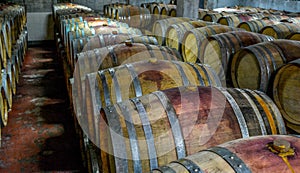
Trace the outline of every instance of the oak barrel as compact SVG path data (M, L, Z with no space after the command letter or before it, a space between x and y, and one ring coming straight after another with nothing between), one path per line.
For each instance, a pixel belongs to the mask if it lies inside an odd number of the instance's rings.
M96 141L97 136L94 131L96 126L93 124L95 117L99 116L99 108L113 104L131 98L148 94L157 90L161 90L181 86L222 86L217 76L209 66L198 64L192 64L181 62L159 60L155 60L135 62L117 67L100 71L87 75L85 88L86 94L85 93L86 112L85 116L80 119L84 122L87 122L89 128L88 133L91 140ZM134 78L136 74L137 78Z
M1 112L0 126L3 127L7 125L8 119L8 108L9 110L6 97L5 92L3 87L0 88L1 89L0 100L0 114Z
M76 62L76 57L77 53L94 49L122 43L126 41L130 41L133 43L138 43L149 44L158 45L158 43L155 37L130 34L125 34L127 33L121 34L115 34L109 33L111 34L99 34L94 36L84 37L72 40L72 42L70 46L70 56L73 61L72 65L72 69L73 69Z
M296 173L300 168L299 156L298 152L300 148L300 137L290 135L269 135L267 136L257 136L244 139L237 139L220 145L214 146L184 158L174 161L166 165L152 171L152 173L163 173L202 172L213 173L217 172L236 173L260 173L258 172L273 173Z
M181 17L171 17L166 19L158 20L154 23L152 31L155 37L157 38L159 45L165 45L166 43L166 32L169 26L176 23L180 23L190 21L193 19Z
M203 41L207 39L207 37L211 36L212 35L226 32L230 31L239 30L238 28L221 25L214 25L210 26L207 26L199 28L196 28L186 32L183 38L182 43L182 55L185 61L194 63L198 61L198 57L200 56L200 48Z
M73 92L73 100L78 104L82 104L82 98L86 98L81 95L85 95L84 84L85 75L89 73L95 72L99 70L113 67L118 66L125 63L129 63L142 60L153 58L169 60L175 60L182 61L182 57L176 50L166 47L137 43L132 43L128 44L126 43L123 43L83 52L78 54L78 60L75 66L74 73L74 80L75 82L72 88ZM77 111L80 116L80 108L75 103L75 107L78 107Z
M202 20L212 22L216 22L224 15L221 13L208 13L204 15L202 19Z
M151 21L151 17L150 12L147 8L144 8L136 6L125 6L127 7L122 7L117 9L116 16L116 20L126 23L131 27L140 28L140 29L145 28L149 25Z
M296 32L294 32L287 36L285 39L296 40L296 41L300 41L300 31Z
M71 44L71 41L75 39L87 36L92 36L98 34L125 34L123 33L129 34L142 35L141 30L140 30L136 28L128 27L124 27L98 26L94 26L96 27L86 28L82 30L78 30L75 32L68 32L68 43ZM68 58L68 60L71 66L74 64L73 59L71 59L71 56L69 52L67 52ZM67 48L67 51L71 50L68 48Z
M116 3L114 4L110 4L112 5L108 6L108 12L107 17L112 19L116 19L117 10L118 8L122 8L130 6L132 6L127 4L121 3Z
M289 62L300 58L300 42L290 40L281 39L272 41L260 43L242 48L241 50L237 52L233 55L231 64L229 65L231 69L231 80L234 87L254 89L266 92L269 90L269 82L272 78L275 72L283 65Z
M5 18L0 18L0 33L1 45L0 49L1 47L0 53L1 51L1 59L3 67L6 67L6 59L11 57L11 46L10 31L11 33L9 23L5 20L3 19Z
M152 14L160 15L161 13L162 8L166 5L164 4L152 4L152 7L149 8L152 8L153 12L152 10Z
M294 17L290 17L286 16L288 17L286 18L281 19L282 22L287 22L291 23L300 24L300 16Z
M99 26L106 26L118 28L123 27L128 28L128 25L125 23L120 22L112 21L108 19L93 17L85 17L83 21L83 18L76 19L81 21L75 22L73 20L69 23L63 24L63 33L62 37L65 45L67 44L67 39L68 41L67 35L69 31L74 31L81 30L85 28L89 28Z
M238 23L249 21L253 19L253 18L250 14L244 13L239 13L239 14L224 16L220 17L217 21L217 23L221 23L220 24L229 26L236 27L240 24Z
M4 47L6 52L6 56L9 58L11 58L12 52L12 33L10 23L9 21L2 18L0 20L3 20L0 23L1 26L0 26L2 29L1 28L1 32L3 35L3 39L5 47Z
M159 91L140 97L130 99L101 109L101 115L97 123L97 128L100 140L101 160L103 172L146 172L170 162L198 152L201 150L236 139L265 134L286 134L284 123L280 114L276 106L267 95L260 92L247 90L218 88L210 87L182 87Z
M168 28L166 32L166 46L174 48L179 51L181 52L182 51L181 47L183 38L186 32L195 28L197 28L204 27L204 26L216 24L217 23L208 22L199 20L197 21L193 21L178 23L173 24L170 26Z
M300 27L299 24L292 23L288 23L282 22L281 23L269 26L265 26L265 27L261 29L260 33L267 35L269 35L275 38L276 39L283 39L287 37L287 36L293 32L295 32L300 31Z
M204 16L208 13L212 13L213 12L207 9L203 9L199 8L198 11L198 19L201 19L202 20Z
M5 69L7 62L6 64L7 58L7 56L5 48L5 44L3 34L4 34L2 29L0 28L1 29L0 34L0 54L1 58L0 62L1 60L1 65L0 69L2 69L3 66Z
M262 42L272 41L274 38L270 36L265 35L251 32L243 31L230 31L232 32L222 33L208 37L208 39L204 41L200 48L201 52L199 57L198 57L200 62L205 63L209 65L216 71L219 76L221 80L227 80L227 71L231 56L233 54L239 50L244 47Z
M263 19L255 19L257 20L252 20L239 23L237 26L238 28L245 29L247 31L255 32L257 33L263 28L266 26L274 25L276 22L277 24L277 22L273 20Z
M282 22L286 20L290 21L289 20L290 17L285 15L278 15L266 14L268 15L264 15L266 16L261 19L263 19L274 20L272 21L280 22L281 21Z
M300 104L299 106L300 98L299 94L300 92L300 81L299 83L300 75L300 59L299 59L292 61L281 67L276 73L274 77L274 79L272 83L272 93L271 93L274 100L274 101L280 110L283 116L287 122L287 126L300 133Z
M11 109L12 107L12 91L11 78L10 80L11 75L10 71L8 71L5 69L3 69L1 74L2 76L2 85L6 100L7 100L7 105L8 109Z
M167 4L161 8L161 12L160 13L161 15L165 15L173 17L176 17L176 7L178 6L171 4Z

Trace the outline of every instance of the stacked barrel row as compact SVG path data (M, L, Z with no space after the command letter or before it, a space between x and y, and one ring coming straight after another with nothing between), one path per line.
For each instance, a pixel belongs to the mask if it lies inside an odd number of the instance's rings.
M27 39L26 16L25 7L17 4L8 3L6 4L0 4L0 58L0 67L1 71L0 80L1 80L0 87L1 92L0 95L0 112L1 116L0 121L2 127L6 126L8 122L8 113L12 107L12 97L16 92L16 87L19 80L19 76L21 72L21 68L23 59L25 55L27 48Z
M255 147L251 144L248 151L236 151L224 144L216 148L210 148L223 143L237 139L265 135L287 134L280 110L266 93L247 87L235 88L225 87L232 83L231 78L226 77L231 70L230 65L234 54L245 47L277 41L273 37L252 32L248 32L236 27L221 25L215 22L208 22L201 20L194 20L187 18L168 18L159 20L153 23L153 31L155 38L132 33L122 34L116 32L104 33L100 32L94 35L75 39L70 41L63 31L57 33L57 41L67 38L68 42L61 41L58 45L61 57L64 62L67 82L72 81L69 89L75 116L80 126L78 130L80 136L83 130L85 136L82 149L84 160L89 172L147 172L151 171L170 172L182 171L193 172L219 170L230 170L237 171L262 169L260 164L252 166L248 169L240 169L249 164L243 154L251 152L258 153L262 151L276 160L277 172L283 172L286 168L299 169L298 156L295 152L299 147L297 143L299 138L291 136L281 136L257 137L250 141L245 139L245 143L258 143ZM189 36L190 42L203 46L203 50L199 54L216 56L203 62L191 47L195 44L183 44L181 40L189 31L194 31L196 37ZM231 161L226 169L212 166L224 165L220 159L229 154ZM190 158L201 150L215 151L203 157L194 156L195 160ZM196 57L192 60L186 59L182 50L184 46L190 49L187 53ZM219 160L213 163L203 160L211 158L217 154L221 156ZM65 44L74 45L69 58ZM236 142L237 147L247 148L242 140ZM169 162L180 164L175 168L171 165L165 166ZM202 162L208 164L209 168L198 164ZM272 164L272 159L263 162ZM216 38L216 42L210 42L211 38ZM265 167L264 170L271 170L271 167ZM84 21L84 16L77 19ZM250 162L256 159L252 156ZM108 21L108 18L101 18ZM178 37L177 41L173 38Z
M225 26L211 26L217 24L215 23L224 24L220 22L212 23L206 23L206 24L202 21L192 21L191 19L181 18L177 18L175 19L167 19L159 21L154 23L153 32L156 37L161 45L166 45L174 48L180 51L183 46L189 48L187 52L181 52L183 57L185 57L184 53L188 54L192 54L195 58L189 62L199 62L204 63L212 67L217 73L221 79L224 79L228 87L232 86L230 77L228 77L228 73L230 73L231 67L231 57L242 48L250 46L276 44L276 45L287 44L290 48L298 50L297 46L291 47L294 43L289 40L285 40L281 42L281 40L274 40L280 38L275 35L280 35L287 31L283 30L274 29L273 32L260 32L263 34L257 34L253 32L237 31L228 30L232 32L225 31L222 28ZM171 163L177 163L175 164L166 166L162 166L158 171L163 172L181 172L185 171L190 172L205 172L209 170L211 171L219 168L217 166L222 163L214 163L210 162L209 163L210 159L203 159L201 154L190 157L196 160L196 162L191 161L188 159L182 159ZM121 123L120 125L123 132L117 130L118 125L111 124L108 128L114 128L113 130L117 135L124 136L127 132L129 133L131 131L124 132L129 125L123 126L122 123L123 120L133 122L136 120L131 120L127 118L126 111L127 109L132 114L130 110L138 109L139 114L144 111L139 110L137 105L133 99L134 104L122 102L115 105L111 107L106 107L102 113L102 118L108 119L107 120L110 124L109 116L113 116L112 120L118 118L120 122L114 121L112 122L117 123ZM129 151L122 146L128 146L131 151L133 161L120 159L120 160L115 159L115 165L116 167L108 171L124 171L124 169L129 172L136 170L140 170L147 169L146 166L153 167L160 164L160 160L168 159L161 157L155 161L155 159L149 161L149 164L144 167L135 161L134 157L143 157L133 152L134 148L133 142L132 144L130 140L130 144L124 143L120 143L121 149L114 145L117 149L111 150L110 154L112 153L118 157L118 152L125 153L129 154ZM291 92L284 94L281 89L281 93L282 92L279 96L278 100L284 98L286 104L284 105L289 111L296 110L299 106L298 100L287 96L288 95L295 92L297 93L296 85ZM282 164L285 161L281 161L281 165L276 166L276 172L282 172L287 169L290 169L291 171L299 169L299 165L295 161L292 165L295 167L293 168L288 165ZM151 111L156 112L157 108L153 110L148 110L149 105L154 106L147 102L143 102L144 98L146 100L153 97L151 96L148 97L144 96L145 98L142 97L137 100L141 101L145 108L147 113L153 117ZM228 167L231 169L222 168L226 173L230 170L238 171L239 169L243 172L244 171L249 171L249 169L241 169L234 166L239 162L234 162ZM250 158L254 160L249 160L251 167L250 167L252 171L262 171L261 165L258 164L254 167L251 162L259 163L260 160L254 161L256 159ZM282 111L281 106L282 102L280 103L274 99L274 95L270 94L274 101L269 100L271 103L275 102L280 109L280 113L279 113L278 108L275 108L279 114L285 114L286 110ZM285 91L291 90L290 82L295 81L295 74L300 71L296 71L292 73L286 72L286 75L291 74L293 75L289 82L289 87L285 88ZM263 143L272 145L269 149L271 151L279 153L278 151L272 149L272 147L276 147L277 143L276 139L273 146L273 141L269 140ZM229 152L227 154L223 153L224 149L220 150L219 148L215 149L213 153L218 154L221 158L226 156ZM261 90L258 88L252 88L248 86L244 87L240 87L243 93L246 87L246 91ZM186 39L189 29L192 34L198 35L196 36L190 36L184 43L181 39ZM176 91L167 91L171 93L172 97L168 97L172 103L175 96ZM288 52L283 48L278 48L285 54L281 56L289 57ZM287 19L285 16L278 16L278 19L274 17L272 20L279 21L283 19ZM173 140L175 141L174 145L177 150L177 158L180 153L178 152L183 148L179 148L176 144L176 139ZM244 105L244 103L238 101L236 97L232 98L237 102L237 107ZM186 97L193 101L190 102L195 102L195 100L190 96L199 92L194 92ZM252 68L250 66L249 69L246 73L250 75L253 74ZM110 141L111 140L116 140L115 143L122 142L114 139L114 135L110 133L111 137ZM159 145L164 145L161 139L160 141L155 141L154 144L159 143ZM190 106L186 108L181 108L181 109L188 110L192 111L193 110ZM150 152L154 152L156 150L150 150L149 145L148 147L149 156L151 156ZM266 166L262 169L267 170L271 170L269 166ZM183 97L182 94L185 89L182 89L180 93L181 95L181 102ZM285 23L284 24L282 20L280 24L290 26L289 23ZM297 62L294 62L292 66L296 69ZM152 131L155 134L153 127L156 125L151 123ZM196 54L192 51L202 48ZM260 17L260 14L256 14L254 19ZM245 68L248 63L247 61L241 69ZM200 58L201 54L206 60L204 61ZM260 148L264 150L264 145L260 144ZM291 152L291 156L295 156L295 152ZM116 165L126 165L128 166L119 167ZM291 20L293 18L288 18L289 20L287 21L297 21L295 20ZM294 120L298 113L294 114L293 115ZM195 47L191 48L188 47L193 45L197 45ZM231 27L235 27L236 30L237 25L231 25ZM199 29L198 33L194 33L196 29ZM290 34L293 31L297 31L297 29L293 30L290 30ZM200 164L205 170L199 168ZM266 98L267 93L264 93L264 98ZM265 55L259 55L261 59ZM247 80L247 77L243 77L239 77ZM254 82L248 79L248 83ZM165 141L173 141L170 138ZM280 124L284 126L283 120ZM271 162L270 165L272 165L276 162ZM128 138L131 138L130 134L128 134ZM112 143L104 144L102 145L109 145ZM233 88L226 90L235 90ZM245 97L254 97L249 95ZM108 162L106 166L108 165L112 162ZM246 165L237 165L243 167ZM106 139L108 139L103 136L109 135L109 134L102 136ZM252 20L249 16L248 20ZM298 24L290 24L295 26ZM223 31L215 31L219 29ZM276 93L278 90L274 88ZM273 132L269 134L277 134ZM299 139L295 139L295 141L299 141ZM245 144L249 141L245 140ZM282 143L286 143L284 139ZM287 145L291 145L287 141ZM162 150L167 152L170 150ZM258 148L257 152L261 152ZM244 154L248 153L244 150ZM188 60L184 58L185 61L190 61ZM275 60L270 60L274 63ZM240 15L238 13L235 17ZM199 28L194 29L195 26ZM282 66L283 64L279 65L279 62L278 66ZM286 85L283 83L282 87ZM152 123L154 121L148 120ZM290 149L288 146L286 150ZM130 167L132 163L134 166ZM206 27L210 28L205 30ZM175 137L181 138L176 135ZM153 94L157 96L157 93ZM116 113L119 116L115 116ZM125 117L123 118L119 118L117 117ZM289 127L293 127L290 124ZM211 126L210 129L214 129ZM284 144L283 147L287 147ZM125 157L123 154L121 157ZM244 159L248 159L245 156ZM103 161L106 161L105 157ZM184 147L186 150L187 146ZM263 74L267 72L262 72ZM284 78L282 82L286 79ZM234 87L239 87L235 85ZM193 117L188 117L191 119ZM289 122L284 122L287 124ZM226 162L229 161L225 159ZM254 16L253 14L250 16ZM270 35L269 37L266 35ZM216 58L212 57L216 56ZM270 69L268 66L268 70ZM253 117L249 119L253 119ZM212 166L209 164L213 164ZM174 167L170 167L174 165ZM110 127L115 126L117 127ZM278 141L282 142L281 140ZM204 162L201 164L199 163Z
M91 15L92 16L97 16L92 9L82 6L78 4L68 3L60 3L52 5L53 20L55 25L54 27L56 47L57 49L57 55L60 59L63 66L64 72L65 81L67 88L69 96L69 100L72 101L71 85L70 80L72 77L73 70L71 73L71 60L67 56L67 50L66 46L67 42L67 34L70 30L71 33L71 24L75 26L75 23L82 22L84 17ZM79 130L78 124L76 118L75 112L72 112L74 116L74 122L78 135L82 149L82 151L84 147L87 148L86 144L83 140L81 130ZM72 107L74 103L70 102L70 106ZM82 164L85 166L88 164L84 163ZM83 163L85 160L83 156ZM73 27L73 31L76 29ZM76 30L79 30L78 26ZM81 155L84 156L84 154Z
M75 62L84 60L85 62L91 61L92 64L96 57L97 58L104 58L108 50L107 48L105 52L100 51L102 56L96 52L90 52L86 55L77 56L77 54L84 50L85 51L91 50L119 43L119 47L111 47L109 51L114 51L114 54L119 55L117 51L122 52L122 48L131 47L133 42L134 46L132 54L137 53L148 48L153 50L154 56L159 53L154 52L160 50L159 47L155 47L151 45L141 44L134 43L135 42L148 43L156 44L156 38L143 36L140 30L136 28L129 27L128 24L116 21L112 19L105 18L92 11L81 13L83 12L73 13L76 9L70 10L70 14L61 13L57 10L56 19L56 39L58 51L64 64L66 80L67 81L70 100L74 100L72 104L75 110L74 115L78 117L82 114L83 109L82 94L85 94L84 89L81 93L81 88L84 88L85 82L80 79L76 84L76 79L83 78L87 73L96 72L98 69L96 62L89 67ZM174 56L168 56L169 52L164 57L163 53L159 56L171 59L176 59L178 55L174 52ZM75 70L74 75L78 74L75 72L80 72L78 76L74 77L74 87L71 87L70 79L73 78L73 71ZM81 139L83 151L89 148ZM84 158L87 153L90 158L90 153L85 151L83 154ZM120 59L119 62L113 66L115 66L125 60ZM128 44L123 42L127 40L131 41ZM60 7L66 11L68 11L64 7ZM80 133L82 129L78 129L78 133ZM63 6L63 4L59 4L56 6ZM77 8L74 3L72 7ZM166 49L163 51L166 52L170 50ZM94 58L87 55L94 55ZM78 100L80 101L79 103L75 102ZM112 65L108 64L108 67ZM88 162L86 165L90 165ZM57 9L57 7L52 8Z
M220 17L217 22L221 24L238 27L249 31L271 36L277 40L266 43L263 43L243 48L239 51L232 54L232 58L226 59L229 63L227 73L227 84L234 87L256 89L267 93L273 100L281 111L282 114L288 127L297 132L300 133L299 112L295 111L299 108L298 100L293 97L295 93L298 93L297 87L297 81L294 75L299 72L297 70L299 55L299 31L300 29L299 16L288 13L281 15L266 15L261 19L256 19L252 17L247 21L243 21L239 14L234 16L233 15ZM201 62L212 62L216 59L222 59L220 53L216 58L214 53L204 46L200 47L200 54L198 54L198 60ZM210 39L208 47L213 46L221 39L215 37ZM286 70L291 68L294 70L288 74L293 76L282 76L282 73L287 74ZM292 89L289 82L295 82ZM226 68L222 62L223 68ZM216 52L222 51L221 49ZM215 68L219 69L216 65ZM233 19L238 18L238 20Z
M284 19L284 20L291 21L297 21L296 18L290 18L289 16L288 20L287 19L285 16L272 16L272 19L270 15L268 17L273 20L279 20L277 21ZM174 28L178 28L176 29L180 31L177 32L178 35L182 33L182 28L186 29L186 25L184 26L180 25L183 23L177 22L180 24L173 26L173 32L173 33L177 31ZM275 34L268 34L266 32L262 33L265 34L273 36L277 39L277 38L281 38L276 36L277 34L279 35L287 31L283 30L279 30L279 32L277 28L273 30L273 33L275 32ZM276 42L266 43L267 44L286 44L290 43L289 46L293 44L293 42L287 41L287 43L283 42L282 43L279 39L278 43L276 40ZM293 110L297 110L295 109L299 108L299 104L297 104L293 101L292 104L287 104L290 105L288 109L291 109L291 105L293 108ZM285 98L287 100L294 100L297 99L297 95L296 97L289 97ZM236 51L233 49L237 49L237 47L231 47L233 48L227 47L230 49L228 53L230 54L231 51ZM294 89L298 86L294 87L292 92L290 93L297 93L297 90ZM153 32L157 31L161 31L161 29L154 28ZM229 41L226 42L228 43L223 42L223 44L234 44ZM169 38L171 37L166 36L166 40L168 39L172 40L173 38L174 37ZM295 46L293 47L289 47L296 50L300 50ZM214 47L211 47L206 50L210 51L208 50L213 50ZM280 105L281 103L276 102L276 104L279 106L277 107L281 107ZM254 35L250 36L251 35L246 36L247 34L244 36L250 38ZM191 171L193 171L187 168L188 167L186 164L186 170ZM290 65L288 66L292 66L297 69L297 65L296 68L295 65ZM290 30L290 35L292 31L297 31L297 29L295 30ZM162 170L166 171L170 171L172 170L163 169ZM218 67L223 65L219 64L215 66ZM289 27L289 24L287 23L283 23L283 25L287 24ZM223 35L223 37L228 37L228 35ZM178 163L182 166L183 163L181 162ZM218 60L216 59L210 61L212 61L213 62ZM249 71L248 74L251 74L252 71ZM296 167L300 165L298 165L294 163L294 164ZM162 37L158 36L158 40ZM238 37L235 39L239 39L242 37ZM210 53L206 53L209 55L211 55L211 51ZM295 75L294 73L294 77L291 79L295 79ZM281 51L284 51L284 48L282 48ZM285 53L285 56L290 56ZM284 115L284 111L281 110L281 111ZM241 46L246 46L243 42L243 45ZM179 44L175 44L177 48L178 45ZM169 28L164 30L168 30L169 32ZM285 90L289 90L291 88L289 88ZM179 41L177 40L176 42L178 43ZM247 88L251 88L249 87L244 87ZM298 63L294 63L292 64L296 64ZM253 89L257 89L259 88L255 88ZM293 115L297 115L297 113ZM259 18L259 15L255 15L258 16ZM168 22L165 23L169 23L169 20ZM168 25L167 27L164 28L168 28ZM190 40L186 41L189 42ZM163 42L158 41L161 43ZM179 172L181 171L176 170ZM190 44L193 45L193 43ZM212 65L214 63L210 64ZM275 98L274 101L276 101ZM288 126L291 127L291 125ZM221 26L216 26L219 27ZM177 36L176 33L175 35ZM270 41L272 40L271 38ZM215 51L218 52L220 51ZM230 58L229 56L228 59ZM281 84L284 85L286 84ZM274 98L272 95L271 96ZM279 98L282 99L283 99L283 98ZM293 123L295 122L294 120ZM298 22L294 22L296 23ZM167 35L166 33L165 35ZM219 41L218 39L217 41ZM250 42L252 42L251 40ZM262 44L264 44L263 42ZM251 69L250 67L249 69ZM242 76L241 78L243 78ZM290 80L292 81L294 80ZM281 97L283 97L282 95ZM293 118L295 118L294 116ZM287 121L286 123L288 123ZM165 168L164 166L163 168ZM222 48L222 45L221 46ZM208 58L209 60L209 57ZM297 75L296 76L297 78ZM285 119L286 121L286 118ZM267 167L266 168L267 170Z

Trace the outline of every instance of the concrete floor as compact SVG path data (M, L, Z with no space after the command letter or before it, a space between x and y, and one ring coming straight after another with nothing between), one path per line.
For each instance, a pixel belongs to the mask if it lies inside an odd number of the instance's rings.
M62 68L56 56L55 49L55 43L47 45L42 45L29 48L26 55L17 89L17 93L13 99L13 107L9 114L8 125L2 129L2 146L0 149L0 172L7 172L11 173L24 172L83 172L79 143L75 133L73 117L71 116Z

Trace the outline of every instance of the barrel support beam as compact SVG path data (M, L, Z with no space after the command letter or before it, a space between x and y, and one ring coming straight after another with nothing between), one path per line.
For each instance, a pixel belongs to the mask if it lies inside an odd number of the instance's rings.
M198 14L199 0L177 0L177 10L176 8L177 17L181 17L196 18L194 19L198 18Z

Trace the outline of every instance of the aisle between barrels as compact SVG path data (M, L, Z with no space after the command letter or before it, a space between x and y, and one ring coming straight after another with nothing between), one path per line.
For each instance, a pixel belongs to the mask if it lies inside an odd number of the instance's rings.
M2 145L0 149L0 172L40 172L49 171L54 172L58 171L75 172L82 172L81 160L79 143L74 130L73 118L71 115L65 88L63 73L55 52L55 44L50 44L40 45L29 48L23 65L19 83L17 88L17 92L13 99L13 107L9 114L8 125L2 129Z

